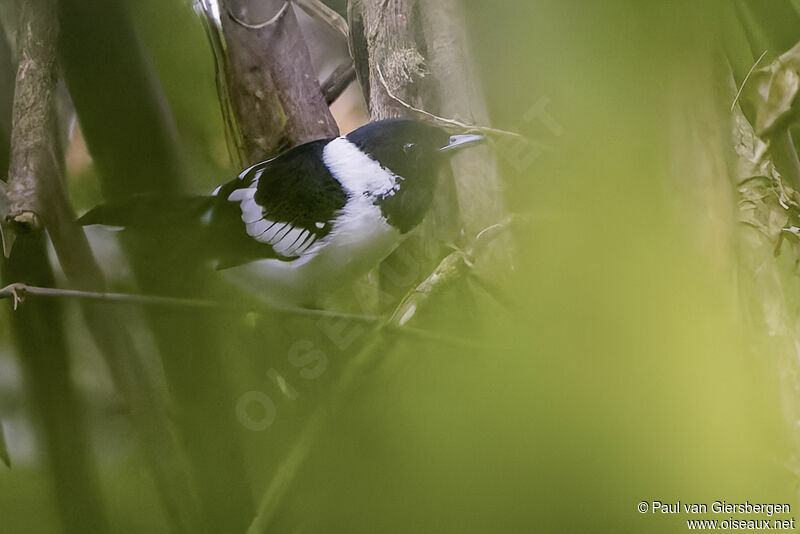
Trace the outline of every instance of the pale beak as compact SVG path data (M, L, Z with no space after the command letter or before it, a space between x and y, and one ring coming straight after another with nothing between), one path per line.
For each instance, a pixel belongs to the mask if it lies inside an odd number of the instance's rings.
M450 137L450 141L448 145L439 149L440 152L448 152L457 150L480 143L485 141L485 137L481 135L471 134L464 134L460 135L454 135Z

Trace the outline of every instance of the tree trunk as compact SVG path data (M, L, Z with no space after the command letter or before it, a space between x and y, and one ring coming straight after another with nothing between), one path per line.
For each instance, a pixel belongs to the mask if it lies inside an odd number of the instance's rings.
M455 0L436 2L418 2L414 0L354 0L349 3L348 13L351 29L351 47L363 92L367 95L371 116L375 120L393 117L424 118L399 101L442 117L459 119L470 124L487 125L489 120L482 92L469 55L469 44L459 2ZM452 158L452 173L440 182L434 207L414 239L405 244L384 263L381 273L381 310L391 309L407 290L424 278L436 265L444 253L443 243L458 243L463 247L469 247L480 231L503 220L505 216L502 187L493 153L487 147L471 149ZM510 263L508 255L491 254L493 267ZM494 249L509 248L508 239L492 245Z
M226 50L225 77L232 106L240 134L241 151L246 166L273 156L282 149L319 139L338 136L338 130L312 67L310 55L291 4L282 0L220 0L222 28Z

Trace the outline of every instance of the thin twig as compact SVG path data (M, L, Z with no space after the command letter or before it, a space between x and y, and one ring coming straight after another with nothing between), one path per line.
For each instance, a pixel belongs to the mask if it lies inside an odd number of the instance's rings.
M0 289L0 299L13 299L15 311L27 295L54 298L68 298L84 300L110 302L125 304L162 306L171 307L205 309L219 309L232 310L247 313L259 313L254 309L233 304L207 300L115 293L83 291L79 290L56 288L47 288L17 283ZM363 315L342 313L331 311L270 304L266 306L276 311L291 313L296 315L320 318L332 318L370 323L377 323L381 321L380 317Z
M238 18L226 3L225 9L228 16L237 24L245 28L252 30L260 30L278 22L288 10L291 3L290 1L286 1L279 11L273 17L266 21L255 24L248 23Z
M186 308L231 310L243 313L260 314L256 309L215 301L113 293L99 293L68 289L39 287L16 282L0 289L0 300L11 298L15 312L28 295L47 298L66 298L137 305L147 305ZM385 323L381 327L420 338L466 348L481 348L476 342L446 336L424 330L385 324L386 319L376 316L344 313L327 310L321 310L288 306L268 305L272 310L308 317L358 321L371 324Z
M506 221L492 225L478 233L471 246L465 250L457 250L444 258L430 276L409 292L395 309L390 320L391 324L401 327L409 323L416 315L421 305L451 282L458 278L463 270L473 266L475 257L487 248L497 235L505 231L515 219L509 217Z
M739 89L731 106L731 111L734 110L737 102L740 97L747 82L757 66L763 58L764 58L768 51L766 49L752 66L745 77L740 88Z
M418 108L408 103L396 95L390 88L381 70L380 65L376 64L376 70L381 83L389 97L405 108L411 111L425 116L439 123L454 127L460 128L464 130L496 135L511 137L529 142L536 145L534 141L518 133L479 125L473 125L453 119L441 117L420 108Z

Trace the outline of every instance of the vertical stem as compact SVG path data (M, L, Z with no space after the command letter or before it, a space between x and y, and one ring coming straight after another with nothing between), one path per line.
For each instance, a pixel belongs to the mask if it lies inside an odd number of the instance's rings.
M471 59L469 41L462 13L464 8L459 0L438 0L434 2L421 2L420 6L432 76L435 86L438 114L446 117L455 118L469 124L490 124L489 116L480 82ZM453 158L452 166L456 182L455 188L459 206L462 229L471 239L483 229L504 219L505 209L502 194L503 187L497 172L497 162L490 148L483 146L461 152Z
M63 161L57 131L55 104L57 22L55 1L34 0L23 4L18 46L20 58L14 107L9 195L12 207L10 217L24 233L18 242L31 248L40 224L45 226L57 252L64 272L74 285L84 289L102 291L104 287L102 274L89 248L88 243L69 206L63 186ZM163 496L167 511L177 532L196 531L190 526L196 514L187 503L188 488L177 451L161 406L123 322L109 306L86 303L82 309L90 331L105 357L116 385L130 407L134 426L137 430ZM30 281L36 261L47 262L46 252L27 251L23 247L21 254L28 254L30 258L12 262L14 280ZM90 495L66 484L59 492L65 499L75 495ZM81 444L71 453L78 457L85 452ZM48 339L43 333L28 332L37 338ZM33 329L37 323L33 321L22 321ZM64 392L64 402L69 405L69 394ZM66 380L68 375L61 370L61 379ZM79 432L80 426L76 424L74 432ZM60 418L59 425L69 420ZM52 278L43 283L52 285Z
M15 67L10 43L1 24L0 25L0 180L7 180L6 172L9 164L11 125L11 118L15 79Z
M338 129L322 93L311 62L311 58L292 6L284 0L220 0L223 33L227 52L225 73L229 94L243 142L242 149L247 163L253 163L271 156L281 149L318 139L338 136Z
M372 120L401 117L419 118L392 97L389 92L406 102L425 109L435 110L437 99L432 89L430 64L422 31L422 23L419 4L416 0L354 0L349 3L348 12L351 29L350 44L363 92L367 97ZM382 312L388 311L408 289L434 267L442 255L441 242L456 241L457 232L452 228L457 217L452 181L448 178L440 180L431 214L405 243L380 266L380 286L376 307Z
M0 147L1 161L10 162L10 217L24 234L17 242L9 263L3 267L2 277L6 283L23 280L47 284L53 284L53 276L46 250L44 233L38 228L40 178L53 174L58 167L57 157L50 151L54 124L55 44L58 27L53 13L54 3L48 0L34 0L23 4L20 14L18 36L19 65L16 82L13 110L3 107L0 121L3 143ZM108 528L91 454L90 441L81 403L70 379L70 365L61 305L44 306L35 304L12 315L11 326L19 353L27 387L54 481L55 498L64 532L107 532ZM3 45L1 80L12 80L10 52L4 35L0 35ZM13 142L13 153L8 139Z
M176 194L181 190L185 172L172 118L153 70L141 48L123 0L60 0L63 25L62 64L90 151L98 168L106 198L111 201L143 193ZM185 484L177 482L163 486L172 500L185 505L194 494L199 498L201 515L184 528L191 532L223 532L243 530L252 511L252 503L240 440L241 430L235 419L235 405L221 357L219 331L210 315L149 309L146 315L160 353L167 385L175 406L175 421L194 485L190 492ZM142 291L156 294L189 298L203 297L213 284L201 260L191 257L175 258L173 244L130 234L123 242ZM185 518L198 508L184 505L181 517ZM125 340L111 335L104 340L111 345ZM166 430L162 432L163 439L172 438Z
M54 126L54 90L56 78L55 49L59 26L52 14L56 4L51 0L35 0L22 4L18 32L18 47L19 55L12 120L11 144L13 148L10 159L8 195L10 200L9 219L23 231L40 229L41 222L39 218L40 206L37 183L41 175L52 175L58 167L58 158L49 143Z
M404 101L424 104L425 92L424 80L428 73L428 67L418 37L419 21L417 15L415 0L352 0L349 5L348 12L351 28L351 47L360 81L373 120L402 117L409 117L409 111L389 96L378 75L379 68L392 92Z
M61 303L31 302L11 314L11 329L15 340L35 422L53 478L54 501L57 505L63 530L67 533L108 532L104 509L93 463L87 426L84 417L85 409L71 382L69 357ZM10 283L22 280L49 285L53 284L53 274L49 265L44 232L28 232L17 239L11 259L3 270L4 283Z
M458 0L443 0L435 2L419 2L415 0L354 0L350 2L351 44L364 93L369 95L370 110L373 119L408 116L409 112L388 95L384 83L402 100L417 104L428 111L474 124L489 124L489 118L480 82L470 59L469 42L462 14L463 7ZM474 236L484 228L505 218L501 181L497 173L496 159L488 148L475 148L457 155L452 162L456 180L455 193L460 209L461 228L467 236ZM384 77L377 74L379 66Z

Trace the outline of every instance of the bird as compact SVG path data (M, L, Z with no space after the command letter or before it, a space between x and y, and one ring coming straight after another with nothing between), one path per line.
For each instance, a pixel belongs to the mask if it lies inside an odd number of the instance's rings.
M191 197L179 201L168 197L137 198L126 203L96 207L81 218L83 225L102 224L126 228L147 227L158 232L159 239L177 230L178 238L167 242L184 243L178 257L188 257L183 251L189 248L241 287L273 304L323 308L326 296L352 283L388 257L422 221L432 205L440 168L458 151L485 141L482 135L467 133L452 135L441 127L415 119L389 119L371 122L347 134L300 144L270 159L254 164L207 196Z

